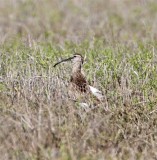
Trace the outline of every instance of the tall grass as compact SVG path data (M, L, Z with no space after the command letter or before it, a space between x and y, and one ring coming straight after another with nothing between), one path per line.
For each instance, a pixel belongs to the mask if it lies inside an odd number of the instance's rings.
M62 160L77 159L155 159L157 156L157 146L156 142L157 124L156 112L157 94L157 61L156 50L157 46L156 39L156 7L157 5L155 1L104 1L100 0L96 1L52 1L48 0L32 1L8 1L0 2L2 26L0 32L1 37L0 52L0 142L0 151L1 159L17 159L21 160L28 159L32 160L37 159L64 159ZM105 101L97 107L91 107L84 109L76 102L71 101L68 97L67 88L71 72L71 63L65 63L55 68L53 66L55 62L61 58L71 55L76 51L87 57L83 67L86 74L86 77L90 84L100 89L104 93ZM92 102L92 98L87 98L85 102Z

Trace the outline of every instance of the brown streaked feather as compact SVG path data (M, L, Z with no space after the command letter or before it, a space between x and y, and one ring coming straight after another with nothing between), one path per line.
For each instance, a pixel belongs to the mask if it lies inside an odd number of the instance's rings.
M78 72L74 73L71 77L70 82L73 83L77 90L78 90L85 93L87 92L88 88L87 82L84 76L81 72Z
M82 55L78 53L75 53L72 57L65 59L62 60L58 62L54 65L54 67L59 64L65 61L67 61L71 60L73 65L71 79L70 78L70 83L68 87L69 88L68 93L70 98L74 99L78 98L79 100L84 94L84 99L88 99L85 97L88 97L95 96L97 101L102 101L103 96L100 91L93 87L88 84L82 70L82 66L84 61L84 59Z

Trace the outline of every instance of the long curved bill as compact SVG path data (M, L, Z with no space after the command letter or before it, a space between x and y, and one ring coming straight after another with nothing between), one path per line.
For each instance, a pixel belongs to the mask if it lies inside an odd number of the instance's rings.
M52 67L55 67L59 64L66 61L71 61L69 60L73 59L73 57L69 57L71 58L64 59L60 61L53 65L55 66Z

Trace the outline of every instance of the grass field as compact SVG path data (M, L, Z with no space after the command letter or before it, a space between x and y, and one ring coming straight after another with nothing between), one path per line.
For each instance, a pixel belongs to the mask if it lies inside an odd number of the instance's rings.
M156 0L96 0L33 0L7 0L5 1L0 1L0 109L0 159L3 160L116 160L138 160L157 159L157 52L157 4ZM68 99L67 88L71 71L71 63L65 63L55 68L53 66L55 62L62 58L71 56L74 52L78 52L87 57L84 67L87 79L94 87L98 88L104 93L105 101L97 107L85 109ZM86 102L93 102L90 98ZM108 107L108 111L104 110Z

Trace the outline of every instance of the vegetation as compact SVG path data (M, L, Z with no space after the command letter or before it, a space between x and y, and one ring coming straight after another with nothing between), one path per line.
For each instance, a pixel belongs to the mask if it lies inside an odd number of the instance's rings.
M0 2L0 21L1 25L0 32L0 116L0 151L1 159L26 160L71 160L81 159L79 160L115 159L119 160L124 159L157 159L157 118L156 114L157 96L157 56L156 52L157 48L157 22L156 18L157 6L156 0L143 0L139 1L119 0L96 0L64 0L60 1L54 0L8 0ZM54 64L58 59L72 55L76 51L87 57L84 68L88 81L95 87L100 89L104 93L105 101L97 107L90 106L89 108L85 109L68 99L67 88L69 80L71 68L71 63L65 63L53 68ZM93 99L86 99L90 103Z

